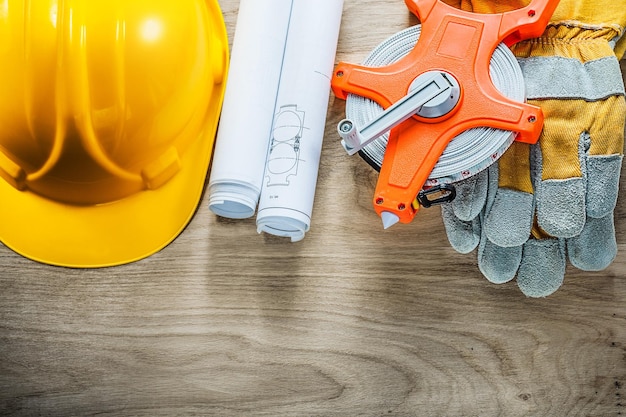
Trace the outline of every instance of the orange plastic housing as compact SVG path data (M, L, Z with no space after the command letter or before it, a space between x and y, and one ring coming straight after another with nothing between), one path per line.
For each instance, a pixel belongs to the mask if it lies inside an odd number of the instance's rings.
M385 109L406 95L413 80L424 72L434 70L444 71L455 77L461 87L461 97L456 107L449 113L437 119L429 119L413 116L391 130L373 201L379 217L384 210L397 215L402 223L409 223L415 215L419 206L412 204L450 140L465 130L477 127L489 127L518 132L516 140L527 143L536 143L543 127L543 115L539 107L513 101L502 95L494 86L489 75L489 64L494 51L501 41L509 46L521 40L541 36L559 0L534 0L527 7L509 12L497 14L479 14L456 9L437 0L404 0L407 6L421 21L421 33L418 41L409 54L388 66L375 68L340 62L336 68L332 83L333 92L337 97L345 100L349 92L375 101Z

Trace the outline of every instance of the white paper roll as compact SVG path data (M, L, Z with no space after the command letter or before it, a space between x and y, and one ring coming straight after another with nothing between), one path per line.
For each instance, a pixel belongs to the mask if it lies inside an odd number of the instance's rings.
M255 213L260 194L277 94L291 13L294 0L241 0L233 42L228 79L214 153L209 185L209 208L217 215L230 218L248 218Z
M272 132L257 216L257 231L288 237L293 241L302 240L310 225L330 91L330 82L333 70L343 5L343 0L294 0L275 109Z

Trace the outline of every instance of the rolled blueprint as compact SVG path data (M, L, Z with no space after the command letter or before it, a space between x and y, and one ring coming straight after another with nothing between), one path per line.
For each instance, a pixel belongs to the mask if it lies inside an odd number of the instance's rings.
M293 5L275 109L269 148L266 161L265 174L257 214L257 231L288 237L293 241L302 240L310 225L330 91L330 82L333 71L343 4L343 0L295 0Z
M250 218L255 212L260 195L277 93L293 0L241 0L233 42L228 80L215 147L209 185L209 208L217 215L230 218Z

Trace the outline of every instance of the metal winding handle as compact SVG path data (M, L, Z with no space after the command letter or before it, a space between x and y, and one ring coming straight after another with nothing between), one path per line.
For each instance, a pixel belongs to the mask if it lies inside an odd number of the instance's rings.
M353 155L371 142L414 115L433 118L444 116L452 111L460 101L460 88L458 83L451 75L438 71L429 71L416 78L410 89L409 93L359 129L351 120L345 119L338 124L338 132L342 139L342 145L349 155Z

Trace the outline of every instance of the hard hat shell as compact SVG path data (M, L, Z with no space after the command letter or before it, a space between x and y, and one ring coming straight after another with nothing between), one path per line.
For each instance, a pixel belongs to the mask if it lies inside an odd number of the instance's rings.
M101 267L128 263L155 253L172 241L185 227L195 212L203 190L224 91L228 60L228 40L217 0L0 0L0 188L0 240L13 250L29 258L49 264L73 267Z

